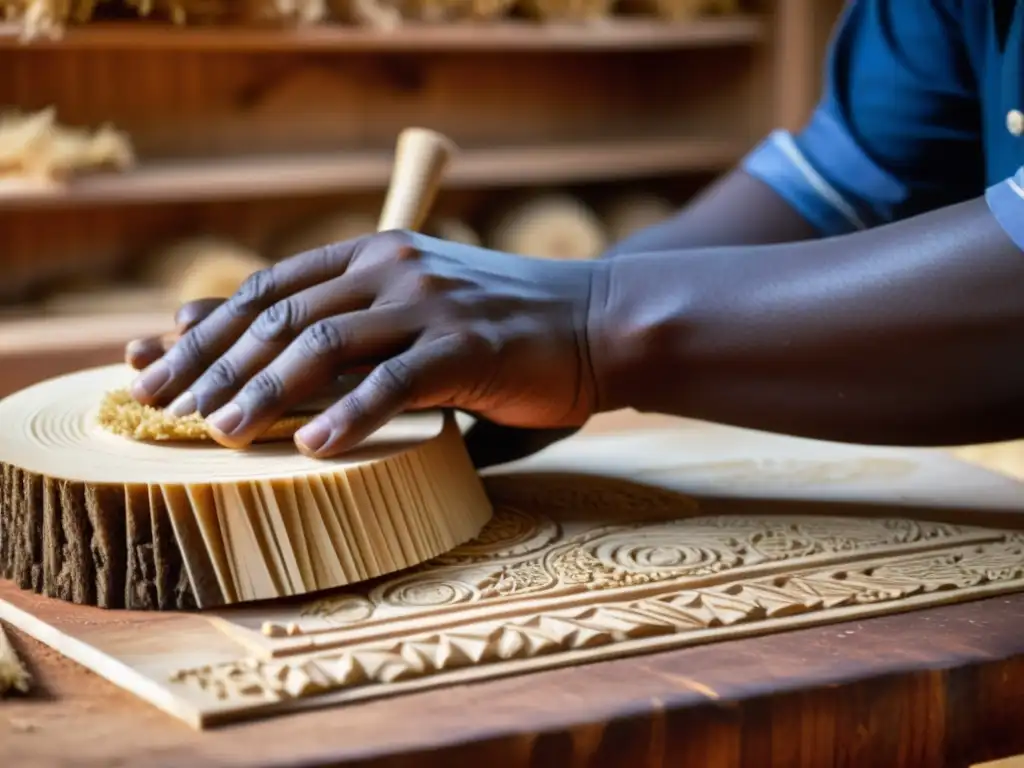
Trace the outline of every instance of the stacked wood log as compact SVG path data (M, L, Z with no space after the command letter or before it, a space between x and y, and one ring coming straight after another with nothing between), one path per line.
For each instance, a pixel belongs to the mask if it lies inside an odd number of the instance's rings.
M335 243L343 242L373 233L376 228L376 219L367 213L355 211L339 211L317 217L285 232L283 237L277 238L270 249L271 258L276 261ZM467 222L454 217L437 217L429 220L423 229L424 233L445 240L478 246L482 244L480 236Z
M375 231L377 221L367 214L343 211L318 217L291 228L272 240L264 253L248 248L228 237L210 234L193 235L159 245L144 254L141 265L128 283L113 285L102 280L67 281L56 286L44 299L41 308L49 314L77 314L134 312L165 308L171 313L180 304L202 298L225 298L231 296L251 274L276 262L317 248L361 237ZM429 221L424 230L427 234L450 241L480 246L483 239L465 221L452 217L440 217Z
M204 298L227 298L234 294L246 279L255 272L270 266L270 262L258 253L228 239L210 236L189 237L172 243L151 254L148 265L143 273L143 280L146 284L168 290L178 304Z
M223 298L232 295L250 274L275 262L328 245L354 239L374 232L377 221L366 212L342 210L299 221L274 237L262 251L252 250L224 235L197 234L162 244L146 253L130 284L116 286L101 281L65 284L44 300L43 309L50 313L130 312L165 307L170 311L182 303L201 298ZM436 238L539 258L564 259L586 259L598 257L608 246L672 216L673 206L664 198L648 192L628 192L616 195L595 208L567 193L547 192L524 196L505 204L482 234L461 217L435 216L422 229Z
M142 311L164 307L171 311L180 304L200 298L225 298L233 294L250 274L273 263L314 249L364 236L376 230L376 219L365 211L344 209L304 219L276 234L259 251L245 246L226 235L201 233L158 245L144 254L129 283L113 285L103 280L65 282L51 291L40 307L49 314L80 314ZM620 192L595 207L566 192L549 191L517 196L500 206L490 225L479 231L465 220L452 215L432 217L422 229L425 233L441 239L539 258L562 259L594 259L613 244L672 216L674 206L660 195L644 191Z
M428 234L437 238L468 245L479 246L484 245L481 237L471 226L461 219L450 217L438 217L428 222L424 230Z
M368 235L376 230L377 222L375 217L366 212L342 210L318 216L311 220L302 222L284 232L270 247L271 258L275 261L331 244Z
M508 208L500 215L490 231L489 244L494 249L531 257L557 259L589 259L597 256L607 247L607 239L601 221L595 212L575 197L559 193L547 193L530 197Z
M610 242L615 243L641 230L657 224L671 217L673 210L672 205L662 197L650 193L634 192L617 196L606 202L601 212L601 216Z

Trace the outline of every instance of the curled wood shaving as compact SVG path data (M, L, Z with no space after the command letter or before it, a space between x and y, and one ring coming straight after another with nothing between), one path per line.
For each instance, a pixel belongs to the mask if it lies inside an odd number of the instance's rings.
M106 124L95 131L59 125L54 107L50 107L35 113L25 113L18 110L0 111L0 178L47 182L58 182L80 173L107 168L123 171L135 164L135 157L129 137Z
M106 0L0 0L0 14L9 22L19 25L21 39L26 41L42 37L59 39L67 23L72 22L83 23L91 18L97 5Z
M17 655L1 624L0 627L0 698L13 690L14 691L24 694L29 692L32 678Z
M82 24L91 21L99 6L126 11L137 17L157 17L166 18L179 25L219 21L232 22L268 22L301 25L318 23L325 20L328 14L325 0L0 0L0 17L20 27L20 38L25 41L41 38L59 39L69 24Z
M197 413L184 417L176 417L163 410L142 404L135 400L127 389L109 392L100 404L96 418L100 426L114 434L144 442L199 442L212 440L204 419ZM290 440L296 431L313 419L316 413L282 417L269 427L256 441L261 442Z

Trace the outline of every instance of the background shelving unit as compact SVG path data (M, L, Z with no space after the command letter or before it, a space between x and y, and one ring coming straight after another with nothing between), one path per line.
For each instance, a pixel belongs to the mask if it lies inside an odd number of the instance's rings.
M385 151L340 151L332 152L153 162L127 174L106 174L83 178L56 190L46 188L6 190L0 187L0 210L22 211L105 205L128 206L258 200L273 196L314 197L319 195L385 190L391 171L391 155ZM735 139L722 139L636 136L628 138L567 141L545 145L534 145L461 148L445 178L445 189L476 190L608 180L627 180L683 173L714 171L728 166L743 154L747 144Z
M32 111L54 105L63 124L96 126L108 121L131 136L139 167L126 173L87 177L53 189L0 184L3 279L0 288L0 396L29 382L73 368L120 359L126 339L169 327L167 312L43 316L30 300L55 281L113 280L156 244L189 233L223 235L261 252L281 231L321 212L340 209L376 212L388 179L394 138L408 124L435 128L450 134L461 147L437 206L439 213L482 223L511 195L536 189L564 189L592 202L620 189L651 189L681 204L715 175L730 167L773 126L798 127L817 99L819 60L840 0L763 0L746 4L743 14L675 23L625 17L592 24L548 24L509 21L485 25L409 26L388 33L342 26L298 30L178 28L147 22L96 24L71 29L60 39L20 44L13 29L0 27L0 104Z

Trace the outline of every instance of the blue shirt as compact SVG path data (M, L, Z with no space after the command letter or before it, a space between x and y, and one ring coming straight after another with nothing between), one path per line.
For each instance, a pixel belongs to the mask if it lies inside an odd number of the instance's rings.
M823 96L805 127L798 133L775 131L743 160L746 171L768 183L825 236L850 233L984 195L993 214L1019 247L1024 249L1024 44L1024 0L849 0L829 46Z

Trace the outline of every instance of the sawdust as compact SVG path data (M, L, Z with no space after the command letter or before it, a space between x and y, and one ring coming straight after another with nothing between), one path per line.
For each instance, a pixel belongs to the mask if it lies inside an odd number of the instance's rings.
M0 698L12 691L28 694L31 684L31 677L17 655L1 624L0 626Z
M163 410L144 405L135 400L127 389L108 392L100 404L97 414L97 421L103 428L117 435L144 442L191 442L212 441L206 422L198 413L183 417L176 417ZM290 440L298 429L313 420L315 413L281 417L258 438L257 442L281 441Z

